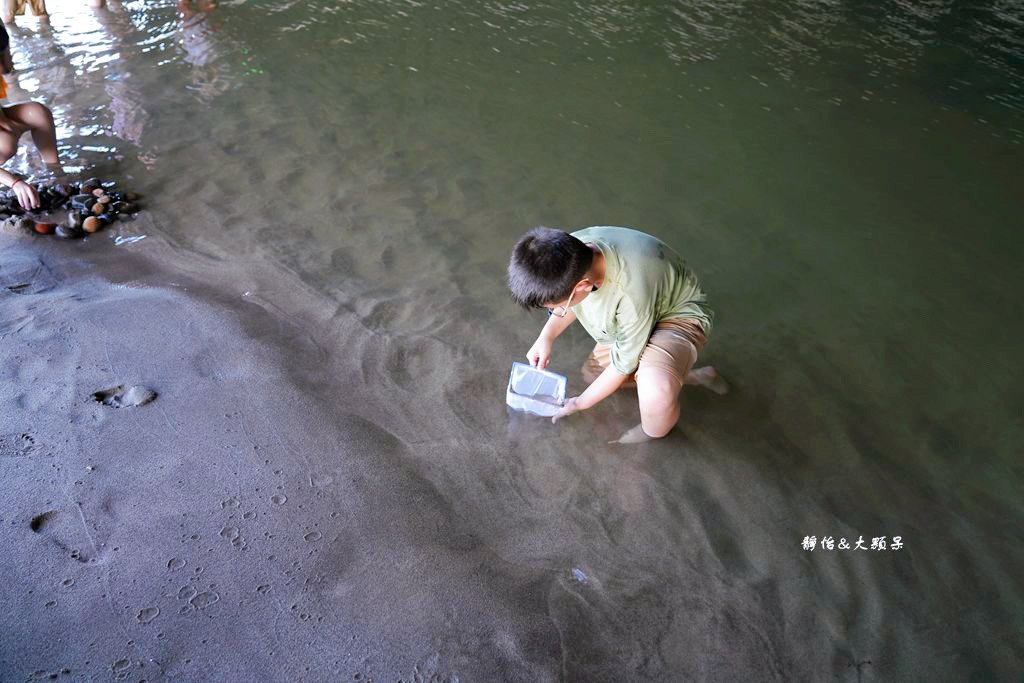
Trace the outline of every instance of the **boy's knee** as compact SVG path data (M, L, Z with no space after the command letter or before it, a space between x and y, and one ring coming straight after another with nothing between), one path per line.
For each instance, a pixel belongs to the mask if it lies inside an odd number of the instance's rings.
M676 379L667 374L658 372L642 373L637 374L638 397L642 405L652 409L668 409L675 405L681 386Z
M53 118L51 110L43 104L36 102L30 102L25 105L24 114L30 121L36 125L53 126Z
M25 127L32 129L49 129L55 126L51 110L41 103L35 102L27 102L4 108L8 118L10 118Z

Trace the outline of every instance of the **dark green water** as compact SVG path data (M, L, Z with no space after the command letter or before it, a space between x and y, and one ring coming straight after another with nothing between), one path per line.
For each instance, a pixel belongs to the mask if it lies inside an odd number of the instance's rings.
M340 378L369 406L399 406L387 429L412 448L415 467L430 463L434 486L503 562L556 576L536 619L557 625L559 656L537 655L535 675L570 680L1016 680L1024 669L1024 583L1020 340L1024 334L1021 201L1024 186L1024 5L1019 2L589 2L585 3L233 2L184 19L170 7L140 0L98 15L54 8L52 30L24 29L12 37L22 93L54 107L68 164L125 174L149 191L152 209L144 240L121 247L150 253L179 269L273 267L299 277L322 309L337 311L320 333L353 376ZM504 292L503 271L512 242L537 224L573 229L594 224L624 225L652 232L677 248L701 277L719 319L705 354L735 385L727 398L687 391L681 426L664 442L626 450L605 443L635 421L635 399L625 395L555 428L509 418L500 402L509 365L525 353L542 322L515 309ZM803 551L807 536L902 536L900 551ZM588 341L580 329L558 341L553 363L576 391ZM295 293L238 285L238 293L281 307Z

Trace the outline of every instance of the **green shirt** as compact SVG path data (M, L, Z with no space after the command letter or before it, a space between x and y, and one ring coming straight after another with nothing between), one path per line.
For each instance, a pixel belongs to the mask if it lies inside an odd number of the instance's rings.
M697 278L686 266L681 256L655 237L635 230L619 227L597 226L570 233L585 243L596 245L605 258L605 275L603 284L572 309L588 333L599 343L611 346L611 362L616 371L627 376L636 371L641 354L655 326L659 321L672 318L690 318L698 321L705 334L710 335L713 313L706 305L706 298Z

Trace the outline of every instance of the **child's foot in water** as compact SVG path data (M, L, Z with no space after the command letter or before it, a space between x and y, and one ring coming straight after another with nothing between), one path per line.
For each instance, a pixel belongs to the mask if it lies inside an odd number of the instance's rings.
M610 441L611 444L638 444L654 440L644 432L641 424L638 424L624 433L616 440Z
M696 385L701 386L721 395L728 393L730 386L727 381L723 378L713 366L707 366L687 372L685 385Z

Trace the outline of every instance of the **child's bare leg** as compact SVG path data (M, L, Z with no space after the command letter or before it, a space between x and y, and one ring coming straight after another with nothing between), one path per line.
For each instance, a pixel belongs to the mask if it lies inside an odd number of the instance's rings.
M2 0L2 19L5 24L13 24L15 19L15 14L18 4L17 0Z
M638 396L641 418L642 432L652 438L662 438L675 426L680 414L679 395L683 385L670 371L654 366L641 366L636 375Z
M0 164L5 163L14 156L17 151L19 140L24 131L19 126L15 126L13 130L0 129ZM12 188L22 179L18 176L1 167L0 168L0 185ZM31 197L26 197L25 201L30 205L33 203ZM35 190L28 190L30 196ZM19 204L22 200L20 194L19 196Z
M728 383L718 372L713 366L706 366L701 368L691 370L687 373L685 384L701 386L710 390L718 394L727 394L730 388Z
M57 149L56 132L52 114L48 108L41 104L34 102L27 102L3 108L7 118L24 128L30 131L34 142L44 162L47 166L56 171L61 170Z
M5 163L14 156L17 150L20 134L9 132L4 130L0 130L0 164Z
M45 3L45 0L27 0L32 10L33 15L37 17L42 21L48 20L49 18Z

